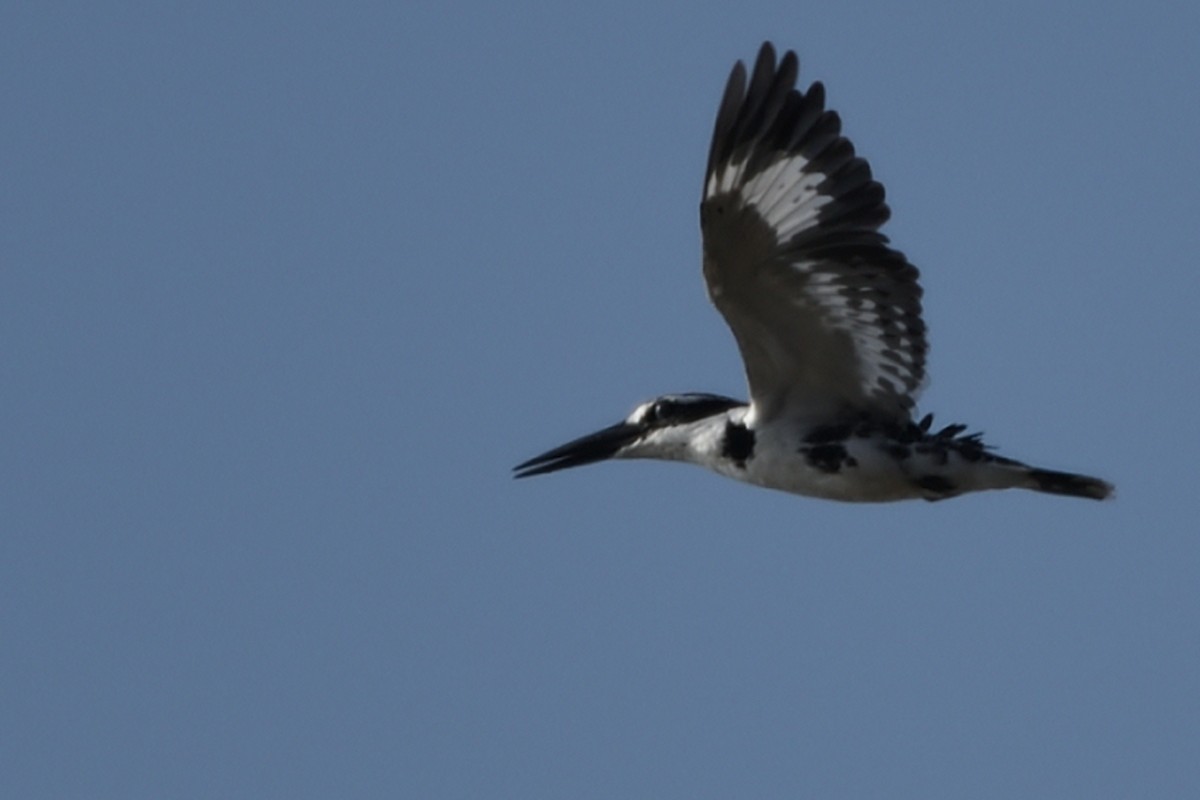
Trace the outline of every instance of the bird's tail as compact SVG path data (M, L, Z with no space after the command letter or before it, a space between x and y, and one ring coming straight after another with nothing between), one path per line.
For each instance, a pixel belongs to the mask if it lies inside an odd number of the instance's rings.
M1034 467L1017 460L988 453L985 459L970 465L957 479L943 481L950 490L939 493L940 484L919 484L929 492L923 495L927 500L938 500L967 491L1019 488L1056 495L1101 500L1112 497L1115 490L1112 484L1095 477Z
M1052 494L1101 500L1110 498L1114 492L1114 485L1097 478L1083 475L1023 466L1025 480L1022 487L1037 491Z

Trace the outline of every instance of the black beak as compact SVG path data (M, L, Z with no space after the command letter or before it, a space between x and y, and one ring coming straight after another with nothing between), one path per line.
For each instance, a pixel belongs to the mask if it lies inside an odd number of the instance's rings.
M623 447L635 441L644 431L643 427L625 422L621 422L592 434L581 437L519 464L514 469L514 478L524 478L597 462L611 458Z

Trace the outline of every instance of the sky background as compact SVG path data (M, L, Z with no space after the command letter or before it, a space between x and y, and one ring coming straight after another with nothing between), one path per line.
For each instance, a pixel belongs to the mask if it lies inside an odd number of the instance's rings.
M9 3L0 14L0 417L0 796L15 798L412 798L1183 797L1200 782L1200 559L1198 467L1200 180L1200 7L1193 2L921 2L439 3ZM933 378L920 409L981 430L1008 456L1112 479L1119 497L1103 504L1017 492L982 494L938 504L840 505L756 489L678 464L615 463L514 483L512 464L625 416L637 402L670 391L745 394L737 350L701 286L697 205L713 116L729 69L767 38L801 53L802 81L822 79L850 137L889 191L892 242L923 270Z

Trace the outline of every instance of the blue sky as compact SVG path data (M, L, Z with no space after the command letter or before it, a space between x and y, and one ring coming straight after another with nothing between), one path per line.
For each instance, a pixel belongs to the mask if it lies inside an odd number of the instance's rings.
M0 458L0 795L25 798L500 797L1174 797L1200 782L1200 644L1196 315L1200 196L1200 11L1192 3L619 3L547 7L536 3L24 4L3 13L0 283L4 437ZM1010 491L935 503L845 506L759 490L678 465L625 462L513 483L512 464L624 416L636 402L673 390L745 394L738 355L700 280L697 203L712 118L732 61L751 58L764 37L801 53L802 81L822 79L848 133L889 191L892 242L923 270L933 378L920 409L983 431L1004 453L1050 467L1093 472L1116 482L1119 498L1105 505Z

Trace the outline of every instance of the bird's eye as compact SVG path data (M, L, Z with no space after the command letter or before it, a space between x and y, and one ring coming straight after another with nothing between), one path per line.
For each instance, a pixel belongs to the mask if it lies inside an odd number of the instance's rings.
M655 424L660 422L663 418L663 403L660 401L656 401L647 405L641 417L641 422L645 424Z

